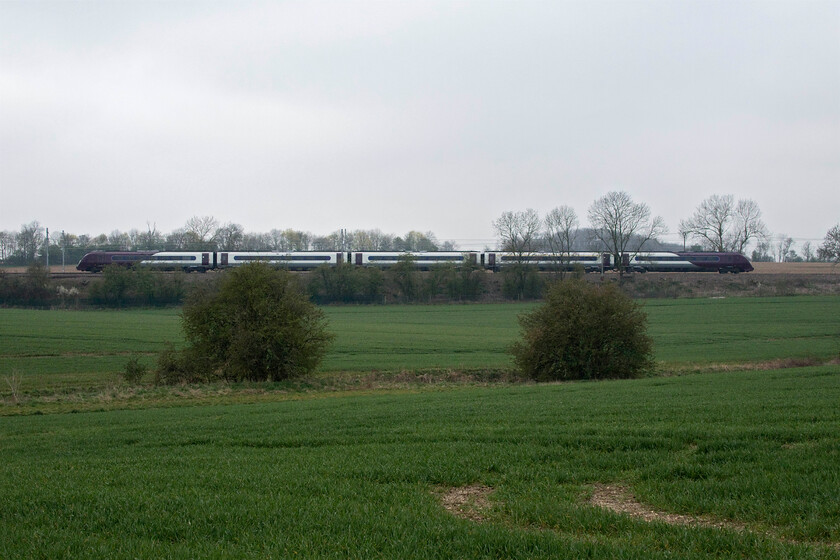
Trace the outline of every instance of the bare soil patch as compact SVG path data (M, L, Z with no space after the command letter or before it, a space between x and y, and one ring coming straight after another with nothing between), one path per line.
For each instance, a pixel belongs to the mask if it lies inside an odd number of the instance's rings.
M484 512L490 507L488 498L494 489L481 485L471 485L469 486L459 487L443 489L440 499L443 506L449 512L457 517L479 522L485 520Z
M749 531L747 525L738 521L716 519L706 516L694 516L665 512L654 509L638 501L628 487L618 484L596 484L593 488L593 493L589 501L591 505L612 511L616 513L632 516L648 522L656 521L674 525L724 529L740 532ZM824 546L840 550L840 543L826 543L810 542L806 544ZM776 537L767 533L766 536L790 543L803 544L805 542Z
M831 263L801 262L780 263L770 262L753 262L754 270L751 274L825 274L840 273L840 267Z
M596 484L593 489L593 494L589 501L591 505L602 508L621 514L625 514L642 519L649 522L658 521L674 525L687 525L705 527L723 528L741 531L747 529L744 524L732 521L722 520L713 520L708 518L671 513L656 510L639 502L627 487L620 485Z

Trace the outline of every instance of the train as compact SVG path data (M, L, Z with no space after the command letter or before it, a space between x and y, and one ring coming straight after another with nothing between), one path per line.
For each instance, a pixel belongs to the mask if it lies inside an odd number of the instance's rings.
M417 269L427 270L441 264L458 265L468 264L490 271L496 271L518 264L526 264L543 271L583 269L587 273L617 270L628 272L707 272L732 273L750 272L754 269L749 260L739 253L719 252L643 252L622 254L618 259L609 253L575 251L559 255L554 253L536 252L522 254L500 251L378 252L366 251L316 251L296 252L250 251L94 251L83 256L76 268L84 272L100 272L108 265L139 266L162 270L204 271L230 268L253 262L260 262L297 271L307 271L323 266L335 266L346 263L356 266L389 268L406 259Z

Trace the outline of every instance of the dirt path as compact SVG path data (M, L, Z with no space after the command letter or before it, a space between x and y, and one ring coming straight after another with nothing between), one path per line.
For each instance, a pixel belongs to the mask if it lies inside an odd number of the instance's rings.
M649 522L659 522L675 525L721 529L742 532L750 531L746 524L731 520L722 520L704 516L693 516L666 512L654 509L637 500L628 487L620 484L595 484L588 504L620 514L627 515ZM469 486L439 489L439 498L443 507L454 516L477 522L486 521L485 511L490 507L489 498L494 488L481 485ZM822 546L840 550L840 543L830 543L806 542L780 538L766 533L764 536L793 544L809 544L815 546Z

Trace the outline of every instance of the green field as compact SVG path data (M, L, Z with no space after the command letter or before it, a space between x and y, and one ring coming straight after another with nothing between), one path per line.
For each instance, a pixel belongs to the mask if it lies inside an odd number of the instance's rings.
M326 311L336 339L320 369L325 372L348 371L366 372L429 369L510 369L512 360L505 350L518 335L517 316L534 304L327 307ZM674 300L651 300L645 303L658 362L664 370L699 364L727 364L802 357L826 359L840 355L840 297L810 297ZM52 388L91 387L113 384L131 353L141 353L148 364L154 365L154 352L162 348L164 341L181 342L180 323L177 310L85 311L45 311L0 309L0 377L17 372L24 391L45 390ZM0 395L8 394L8 387L0 387Z
M631 381L457 389L413 394L360 395L245 405L190 407L0 418L0 558L799 558L838 558L840 537L840 370L832 366L774 371L702 374ZM736 528L684 527L640 520L587 505L587 497L596 483L623 484L654 509L737 523ZM442 507L439 496L447 488L480 483L492 489L483 522L456 518Z
M495 372L511 368L505 349L518 334L516 317L531 305L339 307L325 309L337 338L319 374L297 384L253 384L163 388L127 386L118 375L129 356L138 354L151 365L164 340L180 340L178 311L41 311L0 309L0 558L771 558L840 558L840 297L647 301L646 305L661 375L637 380L536 385L524 383L410 383L337 390L328 385L333 378L353 375L401 378L403 370ZM658 520L648 521L591 505L588 500L602 485L620 486ZM480 520L459 518L444 507L442 495L461 487L483 487L488 503L474 506ZM826 365L775 369L792 357ZM691 525L670 524L658 516L682 515Z

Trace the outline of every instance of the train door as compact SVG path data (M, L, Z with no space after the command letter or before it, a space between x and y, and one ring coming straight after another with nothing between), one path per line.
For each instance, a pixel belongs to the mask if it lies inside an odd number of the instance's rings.
M206 268L210 267L210 253L204 252L206 253L202 253L202 266Z
M611 269L611 254L609 253L603 253L602 256L602 271Z
M489 253L487 254L488 262L488 268L495 271L496 264L495 260L495 253Z
M363 263L363 254L361 253L356 253L355 256L355 264L361 266Z
M228 264L228 253L221 253L220 256L220 266L227 266Z
M337 254L336 252L336 263L340 265L341 264L344 262L344 255L342 252L338 252Z

